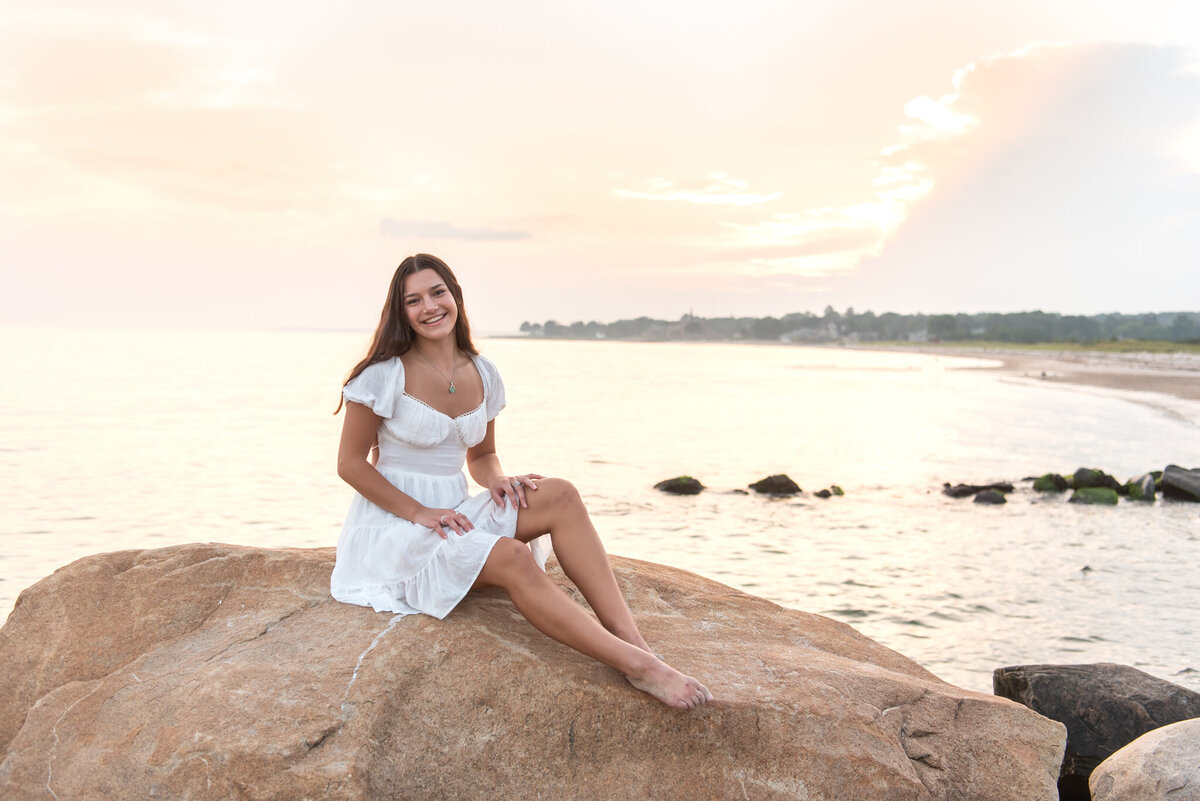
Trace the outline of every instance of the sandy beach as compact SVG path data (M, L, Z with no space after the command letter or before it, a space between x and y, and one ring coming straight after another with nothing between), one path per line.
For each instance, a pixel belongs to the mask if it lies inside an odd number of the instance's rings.
M915 345L910 348L896 348L903 351L998 360L1001 366L981 368L998 370L1017 380L1043 381L1116 392L1134 401L1161 409L1171 414L1200 424L1200 353L1120 353L1093 351L1066 351Z

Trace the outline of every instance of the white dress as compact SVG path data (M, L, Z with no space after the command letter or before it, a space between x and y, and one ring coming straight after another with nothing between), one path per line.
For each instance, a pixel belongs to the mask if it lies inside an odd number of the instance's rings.
M369 366L343 389L343 399L367 406L383 419L378 430L379 458L376 468L391 483L426 507L454 509L470 518L475 529L461 536L449 531L445 540L432 530L392 514L355 493L338 542L335 566L331 578L331 594L336 600L400 614L421 612L443 619L471 588L497 540L514 536L518 511L508 502L498 507L486 490L471 497L463 470L467 450L484 439L487 425L505 405L504 386L493 363L478 354L472 358L483 382L484 398L477 408L452 418L405 393L404 365L398 357ZM535 557L543 568L551 550L548 535L530 544Z

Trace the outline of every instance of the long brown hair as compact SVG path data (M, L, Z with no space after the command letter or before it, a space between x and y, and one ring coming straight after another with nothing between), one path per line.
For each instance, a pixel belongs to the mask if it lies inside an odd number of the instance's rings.
M411 349L415 341L415 335L408 322L404 307L404 285L408 277L422 270L432 269L441 277L451 294L457 306L457 319L455 327L455 338L458 349L472 355L479 353L471 340L469 323L464 305L462 290L454 274L445 262L434 256L422 253L405 258L396 270L392 279L379 321L366 355L351 371L343 383L343 387L364 371L368 366L402 355ZM343 403L341 398L334 414L341 410Z

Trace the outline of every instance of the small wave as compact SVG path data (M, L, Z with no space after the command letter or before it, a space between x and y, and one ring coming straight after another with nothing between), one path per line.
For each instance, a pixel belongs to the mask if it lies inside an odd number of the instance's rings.
M842 609L827 610L821 614L853 619L861 619L869 617L874 613L866 610L855 608L844 608Z

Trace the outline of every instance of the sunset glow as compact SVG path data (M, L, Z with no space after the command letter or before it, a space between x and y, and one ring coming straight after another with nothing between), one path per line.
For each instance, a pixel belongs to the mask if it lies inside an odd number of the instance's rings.
M1142 4L1022 1L999 8L919 2L781 3L525 4L519 10L488 4L171 4L116 0L56 5L17 0L0 12L0 265L0 323L152 326L365 328L376 317L391 271L408 252L437 252L459 271L479 329L511 332L524 320L781 314L833 306L911 312L1043 309L1070 313L1200 310L1200 283L1192 277L1200 236L1200 15L1190 3L1161 0ZM1154 278L1130 283L1130 269Z

